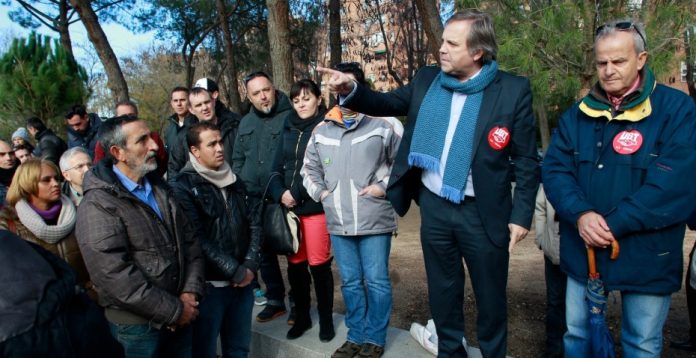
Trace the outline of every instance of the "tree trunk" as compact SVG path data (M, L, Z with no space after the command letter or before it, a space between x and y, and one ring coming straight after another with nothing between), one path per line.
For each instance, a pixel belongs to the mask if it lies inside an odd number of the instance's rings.
M60 0L59 7L59 17L57 22L57 26L61 43L70 56L74 58L74 57L69 30L68 12L69 8L68 4L68 0Z
M227 63L229 85L227 90L229 99L228 105L232 111L239 113L241 106L240 96L238 87L236 62L233 55L234 53L232 38L226 11L224 0L216 0L216 4L217 8L220 26L222 30L225 51L225 56Z
M328 4L329 14L329 36L330 58L330 67L332 68L342 62L342 42L341 35L340 0L329 0ZM329 95L329 108L333 107L336 103L336 99L334 95ZM319 80L321 80L320 76Z
M535 99L535 112L539 128L542 148L545 152L550 143L550 129L546 107L545 103L542 102Z
M128 87L117 59L99 22L96 14L92 8L90 0L70 0L73 7L78 12L85 27L90 41L93 45L104 67L108 80L107 85L111 91L115 101L122 101L129 100Z
M330 57L330 65L332 67L342 62L342 52L341 29L340 6L340 0L329 0L329 35Z
M694 42L693 38L696 34L696 27L688 27L684 32L685 55L686 69L686 80L689 94L696 103L696 85L693 73L694 73L694 61L695 63L694 54L696 51L692 46Z
M293 82L293 65L292 52L290 46L290 41L288 20L289 14L288 0L267 0L268 14L268 36L270 47L270 52L273 63L272 62L274 84L276 88L288 94Z
M375 0L378 21L383 38L384 42L385 54L387 64L387 68L389 73L394 79L400 87L404 86L403 80L401 79L399 75L393 68L393 64L392 59L393 55L390 49L388 44L389 40L387 36L382 18L382 13L380 5L380 0Z
M439 49L441 45L441 40L444 27L441 21L436 2L429 0L416 0L416 5L421 15L424 30L428 40L428 45L431 53L437 62L439 63Z

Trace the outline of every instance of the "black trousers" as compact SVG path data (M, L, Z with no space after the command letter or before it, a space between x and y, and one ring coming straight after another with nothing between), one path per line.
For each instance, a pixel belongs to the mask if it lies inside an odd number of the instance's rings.
M481 351L484 357L505 357L507 344L507 319L506 288L509 258L508 247L496 247L486 233L479 214L475 199L467 198L462 204L454 204L431 193L428 189L421 187L419 195L419 201L421 212L421 239L427 276L430 308L436 326L439 342L438 357L466 357L466 352L462 344L465 328L463 311L465 274L462 257L466 263L477 303L477 335Z
M560 265L554 265L548 257L544 256L545 266L546 298L546 316L545 320L546 330L545 357L563 358L564 354L563 336L567 329L565 317L565 301L567 281L567 275L561 270Z
M260 271L261 278L266 286L266 293L265 295L268 300L269 305L285 307L284 299L285 297L285 287L277 256L276 254L262 252L259 271Z

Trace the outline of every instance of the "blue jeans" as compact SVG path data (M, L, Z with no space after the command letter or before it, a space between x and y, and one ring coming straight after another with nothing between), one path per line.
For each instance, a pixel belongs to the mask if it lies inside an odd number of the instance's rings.
M124 324L118 324L109 322L111 333L121 345L124 349L125 357L130 358L174 357L188 358L192 356L192 333L191 326L178 328L174 333L165 329L159 330L152 327L148 324L136 324L132 325Z
M248 357L251 338L251 332L252 310L254 302L253 289L251 285L241 288L229 287L214 287L208 283L205 297L199 307L199 315L193 324L193 357L217 357L217 339L219 334L222 348L222 357Z
M391 284L389 278L388 265L391 243L391 233L386 234L354 236L330 235L342 283L341 287L346 309L345 323L348 329L347 340L357 344L370 343L384 347L386 342L386 336L392 305L392 297Z
M662 330L668 313L672 295L657 295L622 292L622 312L621 335L622 356L635 358L648 357L659 357L662 349ZM566 357L589 357L589 314L585 297L586 282L580 282L568 276L566 303L566 317L568 330L564 337L564 343Z

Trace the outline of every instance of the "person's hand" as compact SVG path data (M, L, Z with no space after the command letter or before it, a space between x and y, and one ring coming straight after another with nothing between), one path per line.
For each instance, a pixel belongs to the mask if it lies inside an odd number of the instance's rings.
M578 232L587 245L591 247L598 247L605 248L610 245L613 240L615 239L603 217L594 211L590 211L583 214L578 218L577 223Z
M320 201L322 201L329 195L329 191L328 190L324 190L320 195Z
M183 305L182 313L175 325L178 327L182 327L186 326L196 319L198 315L198 310L197 308L199 303L196 299L194 294L190 293L182 293L179 297Z
M328 80L324 82L328 85L329 90L334 93L345 96L349 94L354 89L355 84L352 78L344 73L339 71L324 67L318 66L317 71L324 75L328 75L329 76Z
M293 208L296 204L296 202L289 190L286 190L282 195L281 199L281 203L288 208Z
M386 195L385 191L378 185L377 184L373 184L364 188L358 193L360 196L369 195L378 198L384 198Z
M510 235L510 241L508 249L511 253L516 243L524 239L528 233L527 229L521 226L511 223L508 224Z
M234 287L245 287L251 283L254 277L254 276L253 272L249 269L247 267L244 278L241 282L237 283L232 283L233 288Z

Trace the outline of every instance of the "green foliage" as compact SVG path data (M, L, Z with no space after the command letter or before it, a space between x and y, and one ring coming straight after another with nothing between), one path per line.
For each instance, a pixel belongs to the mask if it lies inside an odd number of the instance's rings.
M8 50L0 59L0 110L3 116L3 131L9 131L20 125L23 126L25 119L29 116L37 116L45 121L50 128L57 129L62 127L62 114L72 105L76 103L83 103L88 96L85 85L87 80L86 71L73 60L58 42L32 32L27 39L14 39Z
M549 118L552 128L561 113L581 97L596 81L592 44L596 27L612 19L631 19L645 24L647 28L649 64L659 79L674 71L677 65L678 47L686 24L694 22L692 3L681 1L665 1L619 2L567 0L550 1L546 0L456 0L456 9L477 8L494 15L499 48L498 59L501 68L528 77L531 81L537 118Z

